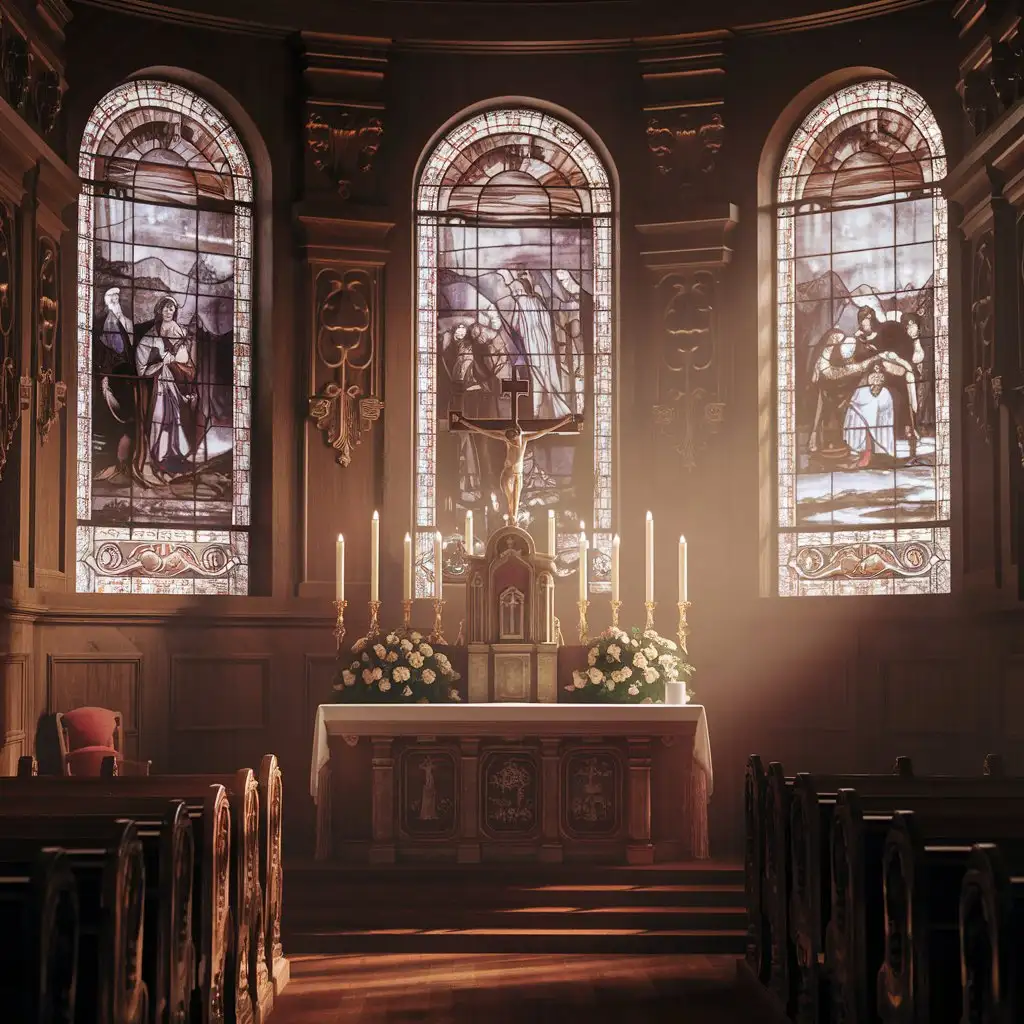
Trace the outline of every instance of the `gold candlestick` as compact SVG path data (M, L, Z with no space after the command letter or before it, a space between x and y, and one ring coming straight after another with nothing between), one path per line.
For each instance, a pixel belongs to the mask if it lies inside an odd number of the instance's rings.
M620 600L611 600L610 604L611 606L611 624L613 628L618 628L619 624L619 614L622 603Z
M645 631L655 629L654 620L654 615L656 607L656 601L647 601L645 604L646 615L645 626Z
M581 600L576 603L579 610L579 634L580 644L585 647L588 643L588 632L589 630L587 616L590 601L586 600Z
M347 606L347 600L341 599L333 602L336 613L336 620L333 632L336 642L337 650L340 652L346 632L344 621L344 613Z
M684 601L677 604L679 615L679 619L677 635L681 652L688 655L687 641L690 632L687 619L687 612L691 605L690 601Z
M442 615L445 602L443 599L434 599L433 603L434 609L434 627L433 631L429 637L431 643L437 645L446 645L448 641L444 638Z
M372 640L380 636L379 614L381 607L381 602L372 600L369 603L369 625L367 635L367 640Z
M403 599L402 604L402 612L403 618L402 631L406 636L411 630L411 616L413 601L410 599Z

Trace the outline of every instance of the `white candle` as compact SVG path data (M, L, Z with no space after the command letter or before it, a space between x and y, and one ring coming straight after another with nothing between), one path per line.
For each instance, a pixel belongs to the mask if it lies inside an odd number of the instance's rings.
M474 553L474 534L473 511L467 509L465 517L464 544L467 556L472 556Z
M619 575L620 539L618 534L613 535L612 548L611 571L611 601L619 601Z
M436 531L434 542L434 598L440 600L442 596L443 557L442 540L442 534Z
M344 600L345 588L344 572L345 558L345 544L343 535L339 534L337 539L336 548L336 599L340 601Z
M581 520L580 524L579 543L579 601L588 601L588 544L584 524Z
M549 509L547 515L547 539L548 553L555 558L557 545L556 536L556 518L554 510Z
M371 560L370 601L379 601L379 514L375 509L371 523Z
M403 600L408 601L412 601L413 591L412 556L412 541L410 533L406 533L404 538L403 559Z
M680 535L679 541L678 560L678 582L679 602L685 602L688 600L687 595L687 548L685 536Z
M645 548L646 581L645 602L654 602L654 526L652 513L648 511L646 515Z

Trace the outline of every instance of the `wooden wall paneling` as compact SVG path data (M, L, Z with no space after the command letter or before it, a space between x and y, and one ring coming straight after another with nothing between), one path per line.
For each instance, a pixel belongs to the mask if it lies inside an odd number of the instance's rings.
M46 707L49 713L62 712L85 706L103 707L122 712L125 753L132 760L142 757L141 731L142 727L141 696L143 655L135 653L86 652L82 653L47 654Z
M18 758L32 751L32 739L30 727L31 715L31 687L30 656L26 654L0 654L0 729L0 775L15 775Z
M272 654L242 653L233 654L172 654L170 661L170 710L168 755L172 771L225 771L256 766L269 744Z

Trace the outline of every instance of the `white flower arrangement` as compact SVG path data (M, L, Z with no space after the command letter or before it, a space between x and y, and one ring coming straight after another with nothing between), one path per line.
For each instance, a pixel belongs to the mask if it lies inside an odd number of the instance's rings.
M642 631L635 627L630 633L612 626L599 635L591 644L587 653L587 669L574 671L572 682L566 688L570 700L587 703L664 703L666 683L683 681L692 674L694 667L681 658L677 644L652 630ZM693 695L687 688L687 701Z
M393 632L361 654L346 667L340 669L333 688L340 703L378 703L382 702L423 703L457 702L461 700L456 684L460 677L445 654L434 650L421 634L414 631L406 636Z

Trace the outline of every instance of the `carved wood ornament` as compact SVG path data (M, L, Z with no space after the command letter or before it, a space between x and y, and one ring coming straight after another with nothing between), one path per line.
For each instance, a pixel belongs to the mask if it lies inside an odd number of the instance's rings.
M358 268L342 269L327 267L317 272L314 283L314 383L320 370L330 370L332 375L309 400L309 416L324 434L326 443L337 452L336 461L343 467L350 465L354 448L361 443L363 436L379 418L384 404L378 394L380 375L380 354L377 339L377 277L374 271Z
M683 469L696 469L698 451L706 444L708 436L718 431L724 419L726 405L722 391L720 364L716 357L716 305L717 279L714 271L705 268L691 271L674 271L664 276L657 284L657 293L663 299L661 353L663 371L659 388L659 403L652 407L654 423L661 435L670 439L675 450L681 457Z
M0 479L7 462L7 454L14 439L23 406L23 383L19 378L17 342L14 330L16 289L15 272L15 224L13 207L8 203L3 201L0 205Z
M46 64L33 50L27 40L8 19L0 17L0 88L9 105L20 114L45 138L53 131L62 106L64 86L60 75Z
M709 113L698 109L666 112L648 119L646 130L648 149L652 156L659 174L666 177L674 176L680 186L686 188L696 185L703 175L710 175L715 169L719 153L724 142L725 125L720 112Z
M36 413L40 442L45 445L51 429L65 406L67 397L67 384L57 377L59 366L57 339L59 312L59 287L58 250L53 240L44 236L39 239L37 253L37 278L36 323L37 338Z
M310 111L306 124L306 144L312 155L314 166L331 180L341 199L347 200L352 197L354 180L371 172L383 132L383 123L380 118L366 112L334 107L324 107L331 112L326 116L316 111Z

